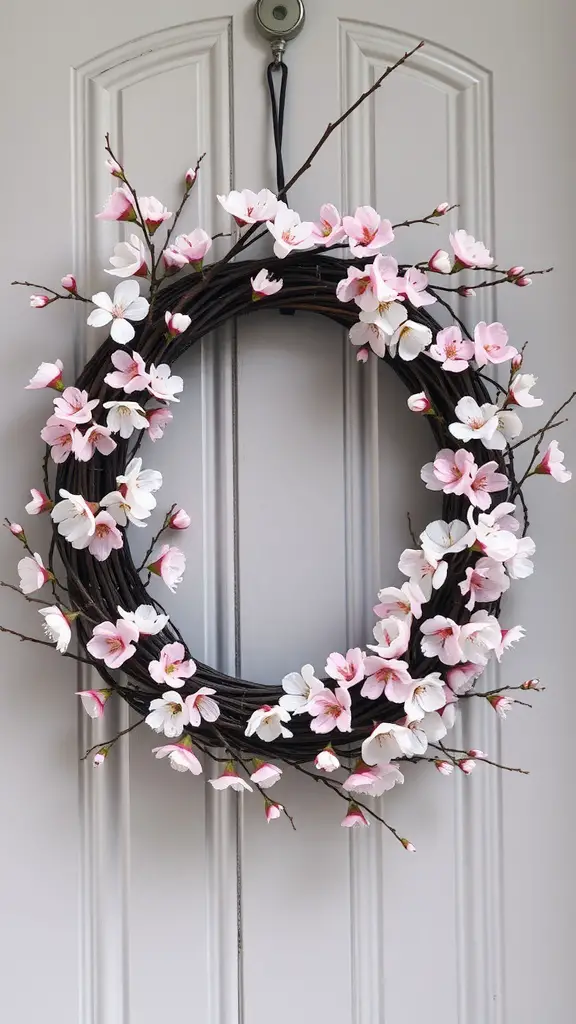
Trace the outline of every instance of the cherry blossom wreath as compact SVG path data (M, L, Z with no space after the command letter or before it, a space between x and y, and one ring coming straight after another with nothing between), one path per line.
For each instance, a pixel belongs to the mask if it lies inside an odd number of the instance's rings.
M135 233L116 246L107 273L121 279L112 298L104 291L85 299L71 273L62 278L62 291L14 281L43 291L29 300L37 309L65 299L90 304L89 326L110 331L73 386L65 385L61 361L42 363L27 388L55 390L54 408L40 434L46 446L42 490L33 488L26 512L51 516L53 536L45 561L19 523L6 522L27 553L18 563L19 585L2 583L39 605L47 636L44 640L1 627L3 632L47 646L98 670L105 686L78 693L89 716L100 718L113 694L123 698L139 716L133 726L87 752L98 766L121 736L143 723L167 739L152 751L178 771L203 772L196 751L223 764L220 776L209 780L214 788L262 792L267 821L289 812L268 794L288 765L318 781L348 802L343 826L365 826L377 818L409 851L414 849L364 797L375 798L403 781L402 760L431 762L441 774L470 773L478 760L493 764L482 751L453 749L445 739L465 698L480 697L503 718L519 698L510 691L540 690L538 679L485 692L474 688L486 665L524 635L522 626L504 627L498 620L501 599L512 581L532 574L535 545L529 536L524 484L535 474L548 474L561 483L571 479L555 440L541 453L544 438L574 394L538 429L519 441L523 426L519 412L543 404L531 393L536 378L521 370L523 358L501 323L477 323L471 334L449 305L449 292L472 297L477 289L508 283L521 288L532 282L521 266L500 271L485 246L462 229L449 235L452 254L440 248L426 261L403 267L381 251L394 241L394 231L415 223L436 224L451 207L443 202L429 215L394 226L368 205L343 218L332 204L323 205L317 222L303 222L284 200L329 136L413 51L399 60L327 130L301 168L280 192L242 190L216 197L239 227L237 239L220 262L205 264L213 239L201 228L175 236L176 225L198 177L200 162L186 173L181 204L173 215L155 197L139 197L106 139L107 166L118 183L98 219L132 222ZM133 563L127 526L145 528L162 482L161 473L143 466L137 451L145 434L156 442L168 428L184 382L171 368L190 346L228 320L263 309L314 311L347 328L361 364L375 356L386 361L407 388L409 409L426 417L438 446L437 456L420 471L425 487L442 493L442 518L431 523L399 557L398 568L407 581L379 591L372 644L327 656L323 679L310 664L265 687L228 676L192 657L181 634L153 595L154 577L174 592L185 571L185 556L171 538L191 524L184 509L172 505L139 567ZM255 261L233 259L269 233L274 239L274 258ZM436 302L452 315L453 325L442 328L428 312ZM520 473L516 468L516 450L531 440L535 448ZM445 284L463 272L481 275L476 284ZM487 375L494 365L508 368L506 384ZM170 220L162 246L157 244L157 229ZM69 651L74 623L80 654ZM53 596L48 600L33 595L47 585ZM342 259L334 251L349 248L352 258ZM148 284L148 298L140 294L140 281ZM330 774L346 767L346 778Z

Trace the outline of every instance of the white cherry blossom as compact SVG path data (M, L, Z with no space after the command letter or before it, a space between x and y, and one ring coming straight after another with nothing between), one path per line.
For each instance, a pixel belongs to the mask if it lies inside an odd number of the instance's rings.
M100 292L92 296L92 301L98 308L92 311L87 320L88 325L95 327L100 327L111 323L110 336L119 344L125 344L134 338L135 332L131 322L139 322L147 316L149 309L149 303L145 298L140 296L140 288L138 282L132 279L123 281L115 288L113 299L105 292Z
M314 668L311 664L307 664L302 667L301 672L291 672L282 679L282 687L285 692L278 702L280 706L292 714L302 714L308 710L309 701L324 688L324 684L316 677Z
M290 738L294 734L283 724L290 721L291 716L286 709L278 705L273 707L269 705L264 705L259 709L254 711L249 720L245 730L245 735L249 737L255 734L263 741L270 742L280 738Z
M427 559L442 559L445 555L457 553L470 546L474 540L474 532L468 525L461 520L454 520L449 523L442 520L437 520L429 523L424 532L420 535L423 551Z

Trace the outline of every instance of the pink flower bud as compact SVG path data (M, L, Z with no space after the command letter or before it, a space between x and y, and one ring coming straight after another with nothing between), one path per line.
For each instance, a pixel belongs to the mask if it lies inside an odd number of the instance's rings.
M511 365L512 369L516 371L519 370L522 365L523 361L523 356L521 352L519 352L511 359Z
M442 202L436 207L432 215L437 217L445 215L450 209L450 204L447 202Z
M407 404L410 411L421 414L427 414L432 412L432 406L424 391L411 395L407 400Z
M429 269L437 273L446 274L450 274L452 270L452 262L449 254L444 250L440 249L435 251L428 261Z
M409 840L405 838L401 838L400 841L405 849L406 850L411 853L416 852L416 848Z
M33 308L42 308L49 304L52 301L47 295L42 294L38 295L30 295L30 306Z
M362 347L358 349L356 356L357 361L361 363L367 363L369 355L369 350L366 346L362 346Z
M11 522L7 524L9 529L12 534L24 543L26 542L25 532L23 528L19 523Z
M528 680L521 684L521 690L536 690L540 689L540 682L538 678L534 678Z
M187 193L192 188L195 182L197 176L197 172L193 168L189 168L185 175L185 186Z
M124 176L123 170L120 164L113 158L110 157L106 159L105 164L106 167L113 176L123 180Z
M513 280L523 275L525 267L521 266L513 266L507 270L507 275L509 279Z
M473 288L465 286L458 287L458 294L463 297L470 298L476 296L476 292Z
M72 294L75 294L77 290L77 283L75 278L72 274L68 274L61 278L61 284L64 289Z
M265 812L265 816L268 823L273 820L279 818L283 810L283 806L277 803L266 801Z
M191 520L188 514L181 508L177 508L170 516L168 522L168 528L176 530L185 530L190 526Z
M445 776L448 776L452 774L454 770L454 765L450 762L443 760L435 760L435 766L439 773Z
M487 699L500 718L505 719L508 711L512 708L514 701L513 699L502 694L495 694L487 697Z
M481 750L476 749L472 749L467 752L469 758L482 759L486 757L485 753Z
M93 760L93 766L97 767L103 764L109 752L109 747L101 747L95 754Z
M176 337L185 332L191 324L191 317L185 314L177 313L172 313L166 310L165 317L165 321L168 332L171 337Z
M333 750L332 746L328 744L329 745L317 754L314 763L316 768L330 773L340 767L340 763Z
M467 775L473 771L476 766L476 763L473 759L467 758L458 761L458 766L463 773Z
M515 280L515 284L520 287L526 287L531 286L533 282L531 278L527 276L523 276Z

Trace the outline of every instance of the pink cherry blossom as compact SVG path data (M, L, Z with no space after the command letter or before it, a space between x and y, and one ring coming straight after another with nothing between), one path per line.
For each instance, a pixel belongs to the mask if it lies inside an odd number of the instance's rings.
M538 378L531 374L527 374L517 373L513 378L509 387L507 399L508 403L517 405L526 408L537 407L543 405L543 400L535 397L529 393L535 385Z
M410 637L410 623L406 620L391 616L377 622L373 629L373 634L376 641L375 645L367 645L370 649L375 651L379 657L387 659L396 659L407 651Z
M181 688L184 684L184 680L190 678L196 671L196 663L191 659L185 660L185 649L182 643L176 642L164 646L161 651L159 659L148 662L148 670L153 680L160 685L165 684L171 688Z
M139 633L134 624L123 619L118 619L115 625L108 621L102 623L94 627L92 637L86 645L87 651L93 658L104 661L105 665L112 669L117 669L136 652L135 643L139 637Z
M326 203L321 206L320 211L320 219L313 224L312 236L316 244L328 246L336 244L344 239L346 235L341 216L336 207L330 203Z
M268 219L266 226L275 239L274 246L274 253L278 258L283 259L293 251L307 250L315 246L315 241L312 235L313 226L312 222L301 222L299 214L287 207L286 203L279 201L274 219Z
M540 686L540 680L537 678L533 678L527 680L521 684L520 688L523 690L538 690L542 689Z
M42 294L37 295L35 294L30 296L30 306L33 308L42 308L46 306L56 300L48 298L49 296Z
M172 338L176 337L185 332L191 324L191 317L187 315L179 313L172 313L166 310L165 317L165 321L168 333Z
M342 827L350 828L359 827L367 827L371 824L360 808L355 803L351 802L348 807L347 813L341 823Z
M525 634L525 629L521 625L517 625L508 629L501 629L501 642L495 649L495 654L499 662L500 662L505 651L513 646L517 642L523 638Z
M98 399L90 400L87 390L80 391L77 387L67 387L54 401L55 416L61 420L68 421L69 424L80 424L89 423L92 419L92 411L99 403Z
M422 271L415 267L410 267L405 273L403 277L398 277L395 282L394 286L399 295L407 299L414 308L430 305L436 302L436 298L427 291L428 281L427 275Z
M190 516L181 508L176 508L169 518L167 525L169 529L182 530L189 528L191 521Z
M557 440L551 440L543 457L534 470L535 474L551 475L557 482L564 483L570 481L572 477L571 471L567 470L563 464L564 454L559 448Z
M514 699L502 694L495 694L487 697L487 699L500 718L505 719L509 710L511 710L515 702Z
M147 432L150 439L155 441L163 437L165 426L174 419L172 412L168 409L161 407L146 410L146 417L148 421L148 425Z
M101 213L96 214L96 219L116 221L136 221L136 213L132 195L126 184L123 184L114 190L107 200L104 208Z
M145 363L141 355L134 351L130 354L122 349L118 349L111 355L111 360L116 369L105 376L104 381L110 386L118 389L122 388L127 394L144 390L150 381L150 376L146 370Z
M386 219L382 220L379 214L370 206L361 206L356 209L354 216L344 216L343 221L343 227L349 238L350 249L355 257L369 257L377 254L382 247L391 243L395 237L390 221Z
M72 442L72 450L77 460L82 461L89 461L97 450L103 455L109 455L116 449L117 445L116 441L111 437L111 430L107 427L102 426L98 424L93 424L83 435L79 429L74 431Z
M461 229L449 235L450 242L457 260L463 266L474 268L489 268L493 266L494 261L485 245L480 241L476 241L473 236L468 234L465 230Z
M490 493L507 489L509 485L508 476L498 471L498 463L490 461L479 467L474 467L473 476L469 486L465 492L471 503L484 511L490 507L491 501Z
M368 268L363 269L353 266L349 266L347 270L347 277L339 281L336 290L336 294L339 301L346 303L357 299L364 294L365 291L371 287L372 279Z
M481 320L474 329L474 344L475 358L477 366L482 367L488 363L497 364L510 360L518 354L518 350L512 346L508 344L508 333L501 323L497 322L487 324Z
M176 743L167 744L157 748L153 748L152 751L158 759L168 757L171 769L181 772L189 771L195 775L200 775L202 772L202 765L192 750L190 738L186 736Z
M361 690L361 696L371 700L379 699L384 691L389 700L398 703L404 703L412 681L410 676L407 662L394 659L386 659L373 655L365 658L365 666L366 679Z
M426 601L430 600L433 589L439 589L445 581L447 573L447 562L435 556L429 551L426 555L421 549L405 549L400 556L398 567L403 574L408 576L411 582L415 583L422 592Z
M217 790L223 790L231 788L237 791L243 791L253 792L252 787L239 775L234 766L233 762L228 762L225 767L222 775L215 779L210 779L209 782L212 787Z
M438 332L434 343L428 350L428 354L437 361L442 363L442 369L449 372L461 372L467 368L470 360L474 355L474 346L471 341L462 338L461 329L456 325L444 329Z
M347 653L345 657L338 653L334 652L329 655L325 668L327 675L338 683L342 688L348 688L356 684L364 678L364 663L362 653L359 647L347 651Z
M204 259L212 246L212 238L201 228L195 228L191 233L179 235L163 254L163 260L166 268L180 268L191 263L196 269L200 269Z
M474 508L470 507L468 511L468 521L475 536L475 546L489 557L501 562L505 562L517 554L519 540L514 536L519 526L517 518L509 514L515 511L515 504L507 502L502 502L490 513L479 512L477 523L474 518Z
M107 512L102 510L95 517L95 528L88 545L88 549L93 556L99 561L103 561L108 558L112 550L117 550L123 547L123 538L112 516Z
M464 774L468 775L473 771L476 766L476 762L470 758L467 758L457 761L458 767Z
M336 770L340 767L340 762L334 753L332 746L329 743L328 746L318 753L315 758L314 763L317 770L329 773Z
M445 493L468 494L477 468L473 454L464 448L453 451L449 449L442 449L437 454L433 462L422 466L421 477L429 490L441 490Z
M270 276L267 269L263 268L251 279L253 293L252 298L258 300L264 297L272 295L280 291L283 286L283 279L275 279Z
M32 497L31 501L26 504L25 510L28 514L33 515L40 514L47 511L51 511L54 503L42 491L32 488L30 492Z
M210 687L202 686L194 693L186 697L185 703L189 713L190 725L193 727L199 727L202 719L208 722L214 722L220 717L220 707L212 697L217 691Z
M452 619L441 615L437 615L421 623L420 629L422 634L421 647L424 654L428 657L438 657L443 664L454 665L462 659L462 653L459 642L460 634L460 626Z
M497 619L482 609L473 613L469 622L460 627L460 636L459 641L462 653L462 662L471 662L478 665L485 666L488 660L489 654L499 646L501 639L501 632Z
M258 759L253 759L254 771L250 776L250 780L261 789L269 789L279 781L283 773L282 769L275 765Z
M429 269L434 272L444 274L450 274L452 270L452 261L449 253L442 249L438 249L433 253L428 262Z
M25 389L40 389L49 388L58 391L63 391L62 376L63 364L58 358L54 363L42 362L34 375L30 380L29 384L25 386Z
M521 287L527 287L532 285L533 281L529 276L521 276L515 280L514 285Z
M138 196L138 201L140 212L150 235L154 234L160 224L172 217L172 213L155 197Z
M106 273L119 278L142 277L146 278L148 274L147 257L147 249L143 241L137 235L131 234L129 240L115 244L114 253L109 260L113 269L105 269Z
M448 686L454 694L458 696L468 692L484 670L484 665L470 662L464 662L448 669L446 676Z
M263 189L256 193L249 189L238 191L232 190L227 196L217 195L218 200L222 206L235 220L239 226L273 220L276 216L278 204L277 198L269 189Z
M503 568L502 563L487 557L481 557L474 566L466 568L465 579L458 585L463 596L470 595L465 607L471 611L477 602L482 603L488 603L498 600L503 593L510 588L510 579Z
M380 590L378 594L379 604L374 607L374 612L379 618L384 619L394 617L411 621L413 616L419 618L422 613L422 604L424 600L424 595L418 585L411 582L403 583L401 588L391 587Z
M331 731L335 728L342 732L351 732L351 697L348 690L338 686L334 692L326 688L314 696L310 701L307 709L312 717L311 728L315 733L326 733Z
M17 569L20 580L19 587L23 594L28 595L40 589L49 580L53 578L51 572L44 567L42 559L38 553L34 553L33 557L27 556L22 559L18 562Z
M410 411L420 414L426 414L432 412L432 405L429 399L424 392L412 394L407 400L407 404Z
M81 691L77 691L75 695L80 697L84 709L90 717L94 719L100 718L104 715L105 706L113 691L107 687L103 689L92 689Z
M271 821L279 818L284 809L283 805L271 801L267 801L265 807L265 816L268 823Z
M151 364L149 373L150 379L146 389L159 400L178 403L180 400L175 396L182 391L184 386L182 377L176 375L172 375L168 364L161 364L157 367L153 364Z
M77 283L75 277L71 274L67 274L61 278L61 284L64 289L72 294L76 293L77 289Z
M156 559L147 566L148 571L161 577L171 591L175 592L177 585L182 582L183 575L186 563L186 556L177 548L168 544L163 544Z
M16 537L21 540L25 543L26 541L24 528L20 524L13 522L7 522L6 524L10 532Z
M384 792L390 791L397 784L403 784L405 778L396 766L389 764L368 766L361 759L356 765L353 772L347 778L342 785L343 790L352 794L358 793L376 797L382 796Z

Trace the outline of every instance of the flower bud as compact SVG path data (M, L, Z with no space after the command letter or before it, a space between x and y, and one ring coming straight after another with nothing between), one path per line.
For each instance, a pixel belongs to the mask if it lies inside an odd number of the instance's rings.
M512 708L514 701L513 699L502 694L492 694L487 697L487 699L500 718L505 719L507 715L507 711Z
M42 294L38 295L30 295L30 306L33 308L42 308L49 304L52 301L47 295Z
M405 849L406 850L411 853L416 852L416 848L409 840L405 838L401 838L400 841Z
M168 528L176 530L185 530L190 526L191 520L188 514L182 508L178 508L169 516L168 523Z
M368 361L369 353L369 349L365 346L363 346L358 349L356 356L356 360L361 363L365 363Z
M525 267L521 266L514 266L509 268L507 272L507 276L511 281L523 275Z
M485 753L481 750L477 749L472 749L467 751L468 757L474 759L482 759L486 757Z
M328 744L326 748L325 748L317 754L314 763L316 768L330 773L340 767L340 763L333 750L331 744Z
M452 270L452 262L449 254L444 250L440 249L435 251L428 261L428 265L431 270L437 273L446 274L450 274Z
M432 406L430 401L424 392L420 392L412 395L407 400L407 404L410 411L421 414L432 414Z
M531 278L527 276L522 276L515 280L515 284L520 287L526 287L531 286L533 282Z
M166 311L165 316L165 321L169 336L173 338L178 336L186 331L190 325L191 321L191 317L185 314L173 313Z
M471 298L476 296L476 292L473 288L465 286L460 286L457 291L462 297Z
M185 175L185 188L187 192L192 188L195 182L197 176L197 172L193 168L189 168Z
M432 215L433 216L439 217L444 215L448 212L450 208L450 204L447 202L442 202L436 207Z
M528 680L521 684L521 690L536 690L540 689L540 682L538 678L534 678Z
M473 759L467 758L458 761L458 766L463 773L467 775L473 771L476 766L476 763Z
M72 274L68 274L61 278L61 284L64 289L72 294L75 294L77 290L77 283L75 278Z
M13 522L9 522L7 525L11 533L24 544L26 543L26 539L25 532L23 528L20 524Z
M445 776L448 776L452 774L454 769L454 765L450 762L443 760L437 760L434 761L435 766L439 773Z
M105 760L108 755L110 748L105 746L99 749L95 754L93 760L93 766L97 767L104 763Z
M268 823L273 820L279 818L283 810L284 809L282 805L266 800L265 811L265 816Z
M121 166L114 158L108 157L105 162L105 166L113 176L119 178L120 180L124 180L124 175L123 170Z
M523 356L521 352L519 352L511 359L511 365L512 369L516 371L519 370L522 365L523 361Z

